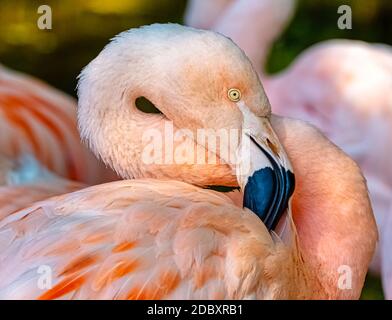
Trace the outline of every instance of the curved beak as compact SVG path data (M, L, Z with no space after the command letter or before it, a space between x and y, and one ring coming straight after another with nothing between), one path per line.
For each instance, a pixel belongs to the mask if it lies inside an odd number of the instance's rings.
M268 230L274 230L282 215L288 207L291 196L294 190L295 180L292 168L289 160L267 117L258 117L249 110L246 105L242 104L239 107L243 114L243 131L241 137L241 141L237 156L238 158L236 174L239 185L244 195L243 206L251 210L261 218Z

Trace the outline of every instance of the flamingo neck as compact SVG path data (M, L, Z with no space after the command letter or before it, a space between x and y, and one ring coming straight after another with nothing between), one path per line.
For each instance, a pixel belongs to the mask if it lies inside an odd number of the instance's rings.
M357 165L339 149L328 140L317 130L301 121L272 117L271 122L280 140L284 145L292 163L296 177L296 189L293 196L292 205L293 219L298 237L298 247L306 267L311 275L312 283L319 285L322 298L332 298L355 299L359 298L369 264L372 258L377 237L377 230L369 199L366 183ZM307 137L301 140L297 137Z

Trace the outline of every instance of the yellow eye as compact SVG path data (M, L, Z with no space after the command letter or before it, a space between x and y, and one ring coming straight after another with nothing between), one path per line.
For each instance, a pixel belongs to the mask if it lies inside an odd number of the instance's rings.
M231 101L236 102L238 102L241 98L241 93L239 89L233 88L228 90L228 97Z

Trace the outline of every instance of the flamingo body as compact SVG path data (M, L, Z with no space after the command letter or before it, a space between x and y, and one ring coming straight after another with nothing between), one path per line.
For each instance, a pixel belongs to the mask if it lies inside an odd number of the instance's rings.
M1 222L1 230L8 235L2 244L8 248L1 254L2 261L7 261L7 265L2 265L3 274L8 274L0 280L0 297L8 299L55 299L219 299L270 298L291 298L286 294L295 290L278 289L291 281L287 272L270 269L270 264L285 261L280 267L287 269L289 263L296 263L292 252L282 244L275 244L262 223L249 211L238 208L224 195L176 181L140 180L129 180L87 188L81 191L47 200L11 216ZM40 265L50 266L55 282L51 290L42 290L36 285L40 275L37 271ZM284 273L279 282L268 280L268 274Z
M112 180L116 176L104 168L80 142L76 122L76 101L36 79L10 70L0 66L0 126L1 130L0 143L1 155L15 160L27 155L33 156L51 171L66 178L87 183L95 183Z
M86 187L82 183L62 178L50 172L32 157L26 156L18 161L12 160L0 155L0 221L8 216L19 210L29 206L36 201L43 200L50 197L74 191Z

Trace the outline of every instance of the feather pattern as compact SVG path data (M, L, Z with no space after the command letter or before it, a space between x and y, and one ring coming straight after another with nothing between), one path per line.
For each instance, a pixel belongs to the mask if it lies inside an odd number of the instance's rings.
M135 180L111 183L92 187L37 203L31 207L12 214L0 222L1 241L8 244L0 255L0 267L3 272L0 278L0 298L5 299L68 299L239 299L248 297L267 298L289 298L290 290L283 290L283 286L303 283L304 274L294 274L298 262L297 251L282 243L273 241L265 227L252 212L235 206L229 198L214 191L204 190L182 182L150 180ZM41 266L49 266L53 277L52 288L43 290L38 285L41 274L37 272ZM298 281L283 276L274 277L283 270L276 268L276 261L282 261L281 266L297 277Z
M71 98L38 80L7 69L0 65L0 126L1 130L0 141L1 155L14 159L26 154L33 156L50 170L63 177L87 183L95 183L113 180L115 176L112 172L105 169L81 143L77 129L76 120L76 102Z

